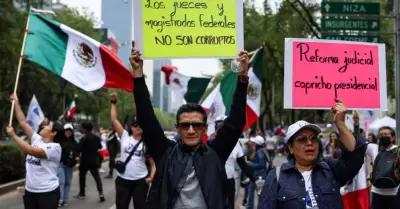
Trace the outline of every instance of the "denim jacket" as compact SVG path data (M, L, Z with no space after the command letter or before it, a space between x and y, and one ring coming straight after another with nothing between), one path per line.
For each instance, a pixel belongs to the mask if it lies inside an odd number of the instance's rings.
M359 137L356 141L356 147L354 151L350 152L343 147L343 151L341 157L337 159L325 158L320 158L314 167L312 173L312 186L314 195L319 209L343 209L343 204L340 191L340 188L355 177L364 163L364 158L367 145L366 139ZM306 209L306 194L305 183L301 173L295 167L294 161L292 160L282 165L279 177L279 182L277 182L276 171L269 172L260 197L259 209Z

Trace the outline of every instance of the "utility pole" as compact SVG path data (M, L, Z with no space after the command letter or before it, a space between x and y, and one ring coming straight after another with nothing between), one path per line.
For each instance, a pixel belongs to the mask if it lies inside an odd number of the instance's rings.
M395 66L395 72L396 80L395 78L396 92L396 96L395 94L396 100L396 133L397 137L395 138L399 139L400 129L400 60L399 62L400 56L400 50L399 43L400 45L399 34L400 20L399 22L400 15L399 17L400 11L399 13L400 7L399 0L394 0L394 10L395 22L394 26L395 38L395 54L394 58ZM397 144L400 140L396 140Z

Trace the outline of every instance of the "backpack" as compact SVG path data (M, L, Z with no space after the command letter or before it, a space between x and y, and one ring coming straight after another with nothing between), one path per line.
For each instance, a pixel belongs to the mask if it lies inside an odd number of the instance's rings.
M376 158L373 167L372 175L371 176L372 184L377 188L394 188L398 186L400 182L395 178L394 169L395 171L396 159L396 149L391 149L389 150L385 150L380 152Z

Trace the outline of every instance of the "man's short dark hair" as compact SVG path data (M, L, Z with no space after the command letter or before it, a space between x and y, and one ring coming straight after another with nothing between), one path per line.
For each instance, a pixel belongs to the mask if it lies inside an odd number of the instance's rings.
M182 113L193 112L198 112L198 113L202 114L203 118L203 122L206 123L207 123L207 115L205 111L201 105L196 104L192 103L187 103L189 104L185 104L180 107L177 112L176 119L176 120L178 124L180 120L180 116Z
M83 122L81 125L82 129L87 131L90 132L93 130L93 124L90 122Z
M391 132L391 136L394 137L395 137L395 132L391 127L387 126L384 126L380 128L378 132L379 134L380 132L380 131L384 129L392 131Z

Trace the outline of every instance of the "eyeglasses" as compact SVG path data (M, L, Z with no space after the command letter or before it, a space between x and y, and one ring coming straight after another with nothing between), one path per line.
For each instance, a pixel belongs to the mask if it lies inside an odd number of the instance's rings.
M135 127L135 128L139 126L137 123L133 123L133 124L130 125L134 127Z
M313 143L316 142L318 142L318 140L317 136L313 135L306 136L302 135L304 136L298 136L294 139L300 143L306 143L308 139Z
M177 126L179 129L188 130L189 130L191 126L192 126L192 127L195 131L199 131L203 129L205 126L205 124L203 123L193 123L181 122L183 123L178 123Z

